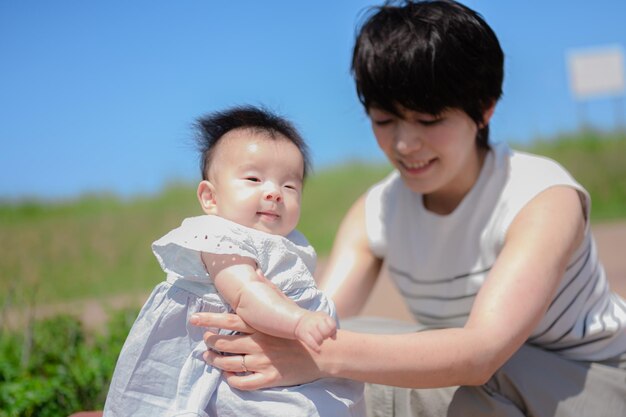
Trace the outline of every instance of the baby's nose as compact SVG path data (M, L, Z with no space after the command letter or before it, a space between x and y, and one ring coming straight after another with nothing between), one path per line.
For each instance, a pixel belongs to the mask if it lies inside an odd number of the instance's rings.
M276 190L273 190L265 192L264 199L266 200L280 202L282 201L282 197L280 193Z

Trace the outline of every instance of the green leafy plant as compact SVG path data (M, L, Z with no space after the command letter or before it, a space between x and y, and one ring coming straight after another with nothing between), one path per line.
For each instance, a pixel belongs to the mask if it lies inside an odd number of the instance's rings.
M0 343L0 417L65 417L77 410L102 409L113 370L122 345L136 315L136 311L127 310L115 313L111 318L106 331L96 334L87 334L77 318L63 315L36 322L23 331L4 331Z

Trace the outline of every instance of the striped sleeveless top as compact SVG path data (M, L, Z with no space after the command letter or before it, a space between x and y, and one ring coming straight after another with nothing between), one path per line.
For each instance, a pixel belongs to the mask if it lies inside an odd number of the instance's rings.
M563 185L575 188L582 196L587 219L589 218L590 202L588 193L556 162L543 157L510 150L506 144L500 143L492 146L475 185L451 215L439 215L425 210L421 196L405 187L398 173L394 172L370 189L366 197L366 230L371 250L385 261L385 267L417 321L431 328L462 327L468 318L474 299L503 246L507 230L516 215L534 197L551 186ZM587 222L584 240L572 257L548 310L531 335L528 342L577 360L604 360L626 352L626 302L610 290Z

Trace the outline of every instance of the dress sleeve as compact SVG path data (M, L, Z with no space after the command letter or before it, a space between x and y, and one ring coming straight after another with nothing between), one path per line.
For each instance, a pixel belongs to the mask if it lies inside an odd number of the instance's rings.
M250 235L244 227L216 216L206 215L185 219L181 226L171 231L152 244L152 250L164 271L180 277L196 280L206 280L210 278L201 259L201 252L223 255L237 255L250 258L256 261L257 257L257 251Z

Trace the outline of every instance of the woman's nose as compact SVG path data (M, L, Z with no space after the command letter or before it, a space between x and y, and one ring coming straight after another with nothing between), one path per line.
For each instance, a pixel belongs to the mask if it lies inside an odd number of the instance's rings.
M414 152L420 150L423 144L418 131L407 123L401 123L396 132L396 138L395 143L396 151L400 154L406 155Z

